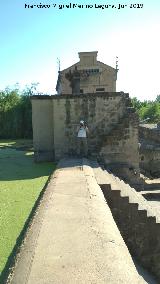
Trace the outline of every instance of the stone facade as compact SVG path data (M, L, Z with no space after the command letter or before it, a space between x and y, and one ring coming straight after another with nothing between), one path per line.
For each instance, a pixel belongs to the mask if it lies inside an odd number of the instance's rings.
M134 183L139 173L138 133L138 118L131 106L129 95L122 92L112 92L110 93L88 94L76 96L71 95L51 96L33 96L32 99L33 125L33 136L36 161L47 160L58 160L67 155L72 155L76 154L77 144L76 137L77 135L76 130L80 120L84 120L87 124L89 129L88 146L90 156L95 157L101 160L111 169L128 180Z
M140 166L142 170L147 175L154 177L160 177L160 128L159 128L155 125L149 125L145 124L147 125L142 125L139 127L140 147Z
M116 88L117 70L99 61L97 61L97 51L93 52L79 52L79 55L80 61L65 69L59 72L56 89L58 94L72 94L72 88L70 82L66 77L67 72L72 72L75 70L75 66L80 73L81 73L80 80L80 93L84 93L83 94L87 93L108 92L116 92Z

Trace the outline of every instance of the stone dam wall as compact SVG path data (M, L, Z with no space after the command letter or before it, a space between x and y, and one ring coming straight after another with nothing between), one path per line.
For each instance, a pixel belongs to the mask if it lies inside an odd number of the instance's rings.
M23 244L9 283L14 284L50 284L83 284L81 283L91 284L95 283L100 284L113 284L124 283L143 284L147 283L139 274L130 255L127 247L115 223L109 207L105 201L104 195L96 181L94 173L88 159L64 159L59 162L57 169L52 176L33 220L32 224L27 233L26 238Z
M101 188L115 220L124 240L128 247L132 255L136 257L144 267L154 274L158 281L157 283L160 283L160 218L154 210L154 209L147 204L147 202L141 195L128 185L112 174L105 171L105 177L106 179L105 184L100 184Z
M76 154L77 144L77 129L80 120L84 120L87 124L89 129L88 145L89 151L89 155L99 158L122 177L128 178L131 183L136 183L137 177L131 172L134 171L139 174L138 130L138 118L133 108L128 94L121 92L113 92L109 93L104 93L77 95L67 95L41 96L39 95L31 97L32 103L33 138L35 153L35 161L47 161L58 160L66 156L71 156Z

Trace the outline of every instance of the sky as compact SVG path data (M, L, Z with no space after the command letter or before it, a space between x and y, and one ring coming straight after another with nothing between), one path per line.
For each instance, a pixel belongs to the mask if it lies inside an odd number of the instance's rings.
M112 0L92 0L76 1L44 0L40 1L26 0L0 0L0 90L4 90L7 87L13 87L17 82L21 88L34 82L39 82L38 91L49 94L56 94L55 90L58 73L58 57L60 61L60 69L62 70L79 61L78 52L87 51L98 51L98 60L115 68L116 64L116 56L118 56L118 66L117 91L123 91L129 93L131 97L136 97L140 100L154 100L160 93L160 16L160 0L122 1ZM41 5L50 5L50 8L37 8ZM77 7L73 8L73 4L84 5ZM86 8L86 5L92 5L94 7ZM71 5L71 8L67 8L66 5ZM97 5L107 5L101 7Z

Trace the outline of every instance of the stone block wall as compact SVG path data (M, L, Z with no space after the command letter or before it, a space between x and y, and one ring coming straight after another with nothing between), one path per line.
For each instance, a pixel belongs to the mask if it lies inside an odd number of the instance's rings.
M160 216L157 216L157 212L148 205L147 202L141 195L128 185L118 179L118 178L107 172L105 172L108 180L108 184L102 184L100 185L115 220L123 238L130 251L133 256L137 258L142 265L155 275L158 281L157 283L160 283L160 221Z
M149 125L139 126L140 151L140 166L146 175L148 174L152 176L157 178L160 177L160 129L156 127L149 127Z
M160 146L146 145L141 145L140 150L140 167L144 173L146 175L147 175L151 176L155 178L159 178L160 176Z
M112 129L108 135L103 138L101 146L100 155L101 157L102 155L105 166L115 174L120 177L132 186L139 190L143 188L144 183L142 179L140 179L139 160L139 147L137 142L138 136L138 125L139 121L138 117L133 108L130 105L126 107L124 115Z
M53 119L53 107L52 102L49 98L48 96L41 96L41 99L32 100L32 116L33 136L33 141L35 153L35 160L40 161L50 161L54 160L54 140Z
M66 155L72 155L76 153L77 145L77 129L80 120L84 120L87 124L89 129L88 145L90 155L102 158L107 165L107 163L114 164L120 162L133 169L139 170L138 161L138 140L137 117L130 105L129 94L113 92L111 93L88 94L76 96L71 95L47 96L32 96L33 116L33 122L34 144L37 161L39 159L43 151L50 152L50 158L53 158L53 151L56 161Z
M149 127L149 124L148 127L144 125L145 126L140 125L139 128L139 135L141 139L146 139L144 140L154 142L156 143L160 143L160 128L154 127Z

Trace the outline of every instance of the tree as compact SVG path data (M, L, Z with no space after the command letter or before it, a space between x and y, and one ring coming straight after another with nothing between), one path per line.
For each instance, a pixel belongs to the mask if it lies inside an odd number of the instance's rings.
M38 85L38 83L33 83L29 86L26 86L24 90L20 92L18 84L17 83L13 89L11 89L8 87L3 91L0 92L0 138L32 138L32 112L31 105L30 96L34 94Z
M160 104L156 102L152 102L154 103L150 103L146 106L143 106L139 111L140 118L144 119L149 118L150 118L149 122L153 123L157 123L160 119Z
M160 103L160 95L157 95L156 99L157 100L155 101Z
M133 107L137 110L139 110L141 107L141 101L139 100L135 97L131 99Z

